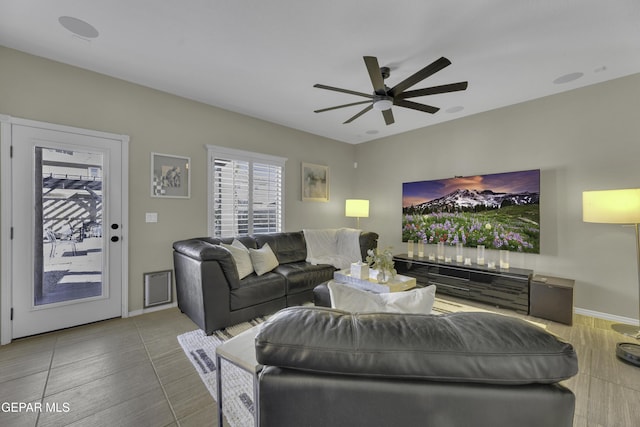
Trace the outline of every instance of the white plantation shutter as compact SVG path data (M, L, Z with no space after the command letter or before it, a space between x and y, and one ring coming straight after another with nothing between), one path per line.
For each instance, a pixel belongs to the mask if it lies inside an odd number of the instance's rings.
M282 203L282 167L268 164L253 162L253 194L252 203L253 233L262 233L277 232L281 231Z
M230 159L214 158L214 185L213 190L214 204L213 209L214 237L244 235L248 234L249 183L249 163L245 161L237 161Z
M208 145L209 167L209 234L214 237L233 237L252 234L282 231L284 219L283 203L284 158Z

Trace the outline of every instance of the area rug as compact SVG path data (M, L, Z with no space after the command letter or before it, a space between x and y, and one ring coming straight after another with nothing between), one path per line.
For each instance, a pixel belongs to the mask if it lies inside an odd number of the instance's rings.
M217 401L217 393L216 380L217 372L215 363L216 359L215 354L216 347L225 341L265 321L269 316L254 319L216 331L208 337L200 329L180 335L177 338L181 346L197 371L213 399ZM222 375L223 412L228 422L231 427L248 427L254 425L254 407L253 398L252 375L230 363L222 360ZM435 298L433 313L438 314L443 314L455 312L490 312L490 311L456 302ZM542 324L530 322L544 328Z
M216 359L216 347L231 338L265 321L268 317L260 317L255 319L215 331L212 335L208 336L200 329L182 334L177 337L181 346L199 374L201 379L214 400L218 401L216 381L217 374ZM231 427L254 426L254 413L252 375L246 371L222 359L221 371L222 375L223 413Z

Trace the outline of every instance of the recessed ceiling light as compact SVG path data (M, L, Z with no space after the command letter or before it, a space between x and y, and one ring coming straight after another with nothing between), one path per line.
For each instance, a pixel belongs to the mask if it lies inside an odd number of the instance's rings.
M463 106L456 106L449 108L446 110L444 110L448 113L456 113L461 111L465 109L464 108Z
M559 77L554 80L553 83L556 84L563 84L576 80L580 78L585 74L581 72L573 72L575 73L570 73Z
M58 20L61 25L66 29L75 34L81 37L88 38L94 38L98 37L99 33L95 27L88 23L80 19L68 16L61 16Z
M368 130L364 133L371 135L375 135L379 133L379 131L377 130Z

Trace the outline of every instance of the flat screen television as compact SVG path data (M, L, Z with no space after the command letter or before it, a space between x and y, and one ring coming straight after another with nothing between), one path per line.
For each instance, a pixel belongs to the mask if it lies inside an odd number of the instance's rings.
M468 247L483 245L488 249L505 250L532 253L540 253L540 169L532 170L403 183L403 197L402 238L403 242L411 240L428 244L443 242L447 245L454 245L459 242Z

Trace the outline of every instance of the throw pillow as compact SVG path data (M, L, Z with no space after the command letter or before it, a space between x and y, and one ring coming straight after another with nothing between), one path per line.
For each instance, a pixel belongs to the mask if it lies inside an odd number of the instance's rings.
M236 239L234 239L231 245L222 243L221 245L230 251L235 262L240 280L252 273L254 270L250 256L249 251L241 242Z
M390 293L384 294L379 294L383 301L388 312L430 314L434 303L436 288L435 284L422 288L418 288L403 292Z
M332 308L338 309L350 312L357 312L361 313L372 312L410 313L419 314L430 314L433 306L435 296L436 286L432 285L424 288L417 288L409 291L393 293L385 293L377 294L359 289L332 281L328 284L331 300Z
M277 258L268 244L269 243L265 243L262 248L258 249L254 249L250 248L249 252L254 269L257 275L260 276L276 268L279 264Z

